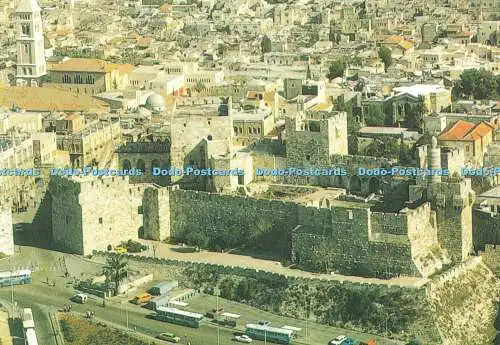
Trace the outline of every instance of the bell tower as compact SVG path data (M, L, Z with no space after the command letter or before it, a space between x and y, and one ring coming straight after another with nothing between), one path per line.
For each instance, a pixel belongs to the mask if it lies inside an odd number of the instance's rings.
M17 32L17 70L16 76L18 83L26 82L29 86L34 86L38 85L42 76L46 75L46 65L44 51L44 40L41 13L41 9L36 0L20 0L15 11L15 17Z

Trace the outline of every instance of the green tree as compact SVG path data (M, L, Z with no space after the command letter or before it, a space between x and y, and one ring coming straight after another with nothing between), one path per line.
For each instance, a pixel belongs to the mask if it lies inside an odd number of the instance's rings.
M261 41L261 48L262 54L268 53L271 52L272 48L272 43L270 39L267 35L264 35Z
M386 72L389 66L390 67L392 64L392 53L390 49L386 47L381 47L379 50L379 56L384 64Z
M239 282L236 288L235 295L237 301L246 301L250 298L250 294L252 290L252 288L246 278L245 278Z
M365 116L365 122L367 126L383 126L386 122L386 115L381 105L376 104L369 107L367 114Z
M392 139L387 139L386 138L382 139L376 140L369 144L365 149L365 154L369 156L380 157L394 158L398 158L400 154L400 146L398 142Z
M350 65L358 66L362 64L362 59L357 56L343 56L332 62L332 63L329 68L328 72L326 76L330 80L334 79L338 77L343 77L346 68Z
M454 96L459 98L463 97L468 98L472 97L479 100L486 99L494 99L497 95L497 91L499 88L499 78L494 76L491 72L482 68L480 69L470 69L466 70L461 74L459 82L454 86L453 92Z
M207 248L209 244L210 240L206 233L198 231L189 231L189 232L185 234L184 238L187 244L190 245L197 246L201 248Z
M344 60L343 59L339 59L335 61L330 65L327 75L327 78L330 80L334 79L338 77L342 77L344 75L345 67L346 69L346 64Z
M495 31L489 35L488 43L493 46L496 46L498 41L499 36L498 31Z
M106 264L103 268L103 273L108 281L114 283L114 295L116 296L118 293L120 283L128 276L128 263L125 258L121 255L115 255L107 258Z
M418 101L412 104L408 104L408 105L405 109L405 113L403 121L403 125L408 128L417 129L421 130L423 127L423 120L424 116L427 111L424 102L424 97L420 96Z

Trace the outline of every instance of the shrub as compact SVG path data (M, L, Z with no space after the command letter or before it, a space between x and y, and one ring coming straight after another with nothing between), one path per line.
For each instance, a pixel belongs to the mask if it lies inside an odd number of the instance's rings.
M61 330L63 334L65 340L69 342L74 342L76 339L76 337L69 323L65 320L61 320L60 323Z

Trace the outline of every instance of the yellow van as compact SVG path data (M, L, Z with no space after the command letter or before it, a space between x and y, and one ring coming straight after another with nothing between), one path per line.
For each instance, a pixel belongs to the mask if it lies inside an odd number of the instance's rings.
M175 343L179 343L180 341L180 337L173 335L175 334L169 333L161 333L158 337L159 339Z
M126 250L128 249L122 246L116 246L118 247L114 247L116 248L114 249L116 253L121 254L127 253L128 251Z
M135 304L139 304L138 305L147 303L151 301L152 297L152 295L148 293L145 293L135 296L133 300Z

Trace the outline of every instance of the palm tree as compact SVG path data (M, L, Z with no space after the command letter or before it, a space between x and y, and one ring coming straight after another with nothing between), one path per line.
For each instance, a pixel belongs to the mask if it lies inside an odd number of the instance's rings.
M107 262L103 269L103 273L108 281L113 282L115 286L114 289L114 295L116 296L118 293L119 284L128 276L128 263L121 254L114 256L108 257Z

